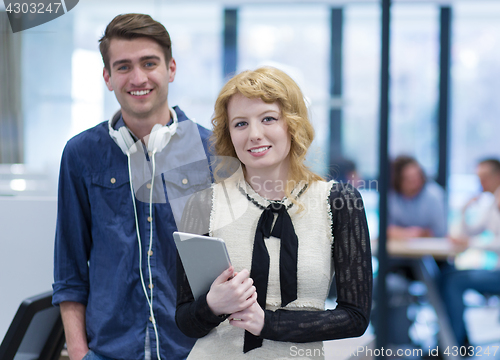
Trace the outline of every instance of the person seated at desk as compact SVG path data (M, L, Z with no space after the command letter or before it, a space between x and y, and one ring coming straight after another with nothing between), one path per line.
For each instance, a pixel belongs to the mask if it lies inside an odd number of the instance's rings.
M460 235L466 238L478 235L487 230L491 231L494 235L500 235L500 161L496 159L485 159L478 164L476 171L482 187L483 192L488 192L494 195L494 200L490 205L488 211L486 211L478 222L474 224L468 224L466 221L465 215L470 206L476 202L479 198L477 195L467 202L462 211L462 214L460 226Z
M387 235L389 239L401 239L419 237L444 237L447 233L447 225L444 190L437 184L433 181L427 179L425 174L422 168L414 157L402 155L396 158L392 164L392 189L389 193L388 198L388 212L389 210Z
M348 183L357 188L363 181L360 177L358 173L356 163L352 160L341 156L332 160L333 166L330 173L329 178L341 183Z
M469 341L467 336L465 323L463 318L465 307L463 300L463 293L468 289L472 289L484 294L496 295L500 295L500 268L498 263L496 270L457 270L444 274L441 287L443 294L443 298L458 344L463 345L468 345ZM465 217L466 212L470 205L477 201L478 196L470 200L464 207L462 212L461 227L461 232L459 238L452 238L452 240L466 246L470 237L477 235L484 231L490 231L494 237L493 241L489 245L489 249L494 250L500 254L500 161L497 159L486 159L479 163L476 170L478 176L484 192L488 192L494 194L494 198L479 222L473 225L467 223Z

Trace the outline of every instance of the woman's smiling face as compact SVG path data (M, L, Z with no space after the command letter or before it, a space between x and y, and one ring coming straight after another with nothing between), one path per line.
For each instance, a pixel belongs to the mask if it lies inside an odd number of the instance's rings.
M289 155L291 143L291 137L288 131L288 127L281 115L280 105L276 102L268 104L259 98L247 98L239 93L237 93L230 98L227 109L231 139L237 155L239 159L245 166L248 175L260 174L262 170L268 170L272 171L283 166L289 167Z

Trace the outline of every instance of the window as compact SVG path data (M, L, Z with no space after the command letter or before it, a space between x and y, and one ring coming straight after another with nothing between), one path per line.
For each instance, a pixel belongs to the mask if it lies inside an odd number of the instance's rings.
M25 164L47 172L51 179L51 194L56 194L59 163L62 151L67 140L78 133L110 118L120 107L113 93L108 91L102 77L103 66L98 44L107 24L118 14L132 12L149 13L154 19L163 23L169 32L173 43L173 55L177 63L176 80L170 86L169 105L178 105L186 111L186 115L209 128L215 100L222 83L222 5L216 3L196 4L177 4L127 1L93 2L79 2L74 11L45 24L22 32L22 54L21 59L25 152Z
M329 120L328 116L329 92L329 32L329 7L318 5L293 4L275 6L259 4L240 7L238 15L239 22L238 35L238 72L249 69L255 69L261 66L274 66L284 71L297 82L310 105L310 115L315 131L316 137L308 153L308 160L313 170L325 176L327 172L327 155L326 151L329 138Z

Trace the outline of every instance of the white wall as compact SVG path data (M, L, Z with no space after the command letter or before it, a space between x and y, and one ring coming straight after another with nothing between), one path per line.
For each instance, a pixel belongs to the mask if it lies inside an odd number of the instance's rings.
M51 290L53 279L53 252L56 217L56 197L4 197L0 197L0 343L4 336L22 300L31 296Z

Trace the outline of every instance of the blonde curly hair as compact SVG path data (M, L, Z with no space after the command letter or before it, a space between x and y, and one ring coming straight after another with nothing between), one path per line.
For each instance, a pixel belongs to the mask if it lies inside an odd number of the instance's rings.
M290 162L287 185L285 189L285 195L289 198L294 185L301 181L305 181L310 184L314 181L323 180L321 176L311 171L304 163L307 151L314 138L314 129L309 119L307 107L302 92L294 80L281 70L271 67L262 67L252 71L245 71L235 76L227 82L220 92L215 104L214 115L212 119L213 131L211 142L217 156L237 158L236 152L230 136L228 115L227 110L228 104L233 95L240 94L250 99L259 98L268 104L277 102L280 108L282 117L286 122L291 138L291 144L289 156Z

